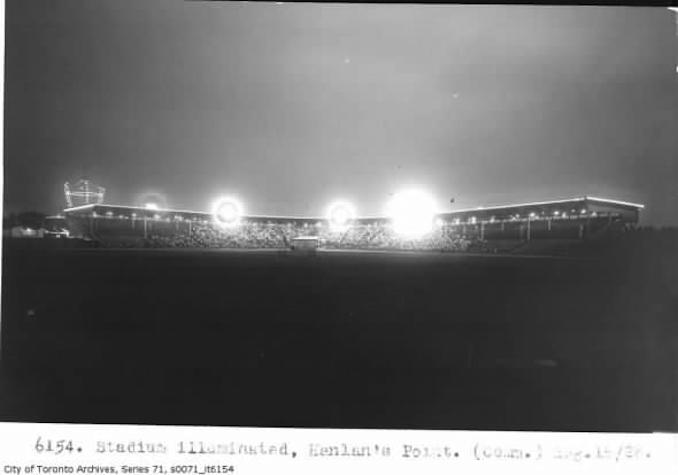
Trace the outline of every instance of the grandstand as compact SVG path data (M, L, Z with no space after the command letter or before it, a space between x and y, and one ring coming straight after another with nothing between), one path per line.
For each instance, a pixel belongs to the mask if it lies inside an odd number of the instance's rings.
M585 196L579 198L467 209L437 214L432 231L421 237L409 238L397 235L386 217L354 218L348 227L340 232L332 229L327 218L312 217L259 216L253 215L243 216L240 225L231 229L224 229L216 225L212 213L205 212L95 204L68 208L63 211L72 236L94 241L108 247L194 247L239 248L289 248L293 240L303 236L316 237L325 248L352 249L470 251L528 253L568 253L575 247L613 237L636 226L643 205L629 202Z

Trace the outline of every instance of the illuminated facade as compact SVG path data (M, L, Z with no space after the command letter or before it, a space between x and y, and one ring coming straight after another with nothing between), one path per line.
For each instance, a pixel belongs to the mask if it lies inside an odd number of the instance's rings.
M521 241L548 239L593 239L628 229L638 224L640 211L645 206L635 203L588 196L577 198L468 209L436 214L433 218L434 229L445 228L460 236L487 241L498 240ZM154 232L172 233L176 232L189 233L195 224L204 225L214 222L214 213L204 212L107 205L92 203L64 209L72 235L89 237L93 239L126 235L144 238ZM310 231L319 227L332 228L332 217L301 217L244 215L238 218L239 223L300 226ZM365 226L393 226L389 217L355 217L347 228Z

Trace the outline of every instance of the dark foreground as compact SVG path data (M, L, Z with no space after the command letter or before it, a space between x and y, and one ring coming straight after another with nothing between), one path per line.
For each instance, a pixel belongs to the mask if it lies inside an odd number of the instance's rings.
M636 255L604 261L433 254L322 253L310 258L279 252L12 249L4 249L2 392L0 396L0 419L30 421L272 426L430 428L450 429L651 431L677 429L676 269L666 255Z

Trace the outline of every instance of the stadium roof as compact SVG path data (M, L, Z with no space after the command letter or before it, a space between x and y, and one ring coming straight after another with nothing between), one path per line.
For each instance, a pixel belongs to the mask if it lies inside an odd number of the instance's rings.
M552 208L559 205L592 204L622 208L636 212L644 208L643 204L605 198L588 196L574 198L532 202L485 207L470 208L439 213L438 216L448 216L461 215L469 213L484 213L494 211L500 212L514 210L542 208ZM114 208L153 214L164 213L191 214L195 215L210 216L210 212L169 209L149 209L144 207L90 203L85 205L67 208L62 211L65 213L89 210L97 208ZM258 220L288 220L313 221L326 221L326 217L299 216L245 215L246 218ZM386 219L383 217L357 217L357 221L365 221Z
M92 209L98 207L120 208L125 209L146 211L150 212L177 213L206 214L210 214L208 212L202 211L179 210L173 209L153 209L137 206L132 206L118 205L99 203L101 204L94 203L90 204L67 208L62 211L67 212L80 211L88 209Z
M643 204L629 202L604 198L589 196L585 196L583 197L575 197L575 198L533 202L514 204L485 207L478 207L452 211L449 213L462 213L476 211L499 210L514 208L546 206L570 203L583 202L589 201L622 206L632 207L640 209L644 208Z

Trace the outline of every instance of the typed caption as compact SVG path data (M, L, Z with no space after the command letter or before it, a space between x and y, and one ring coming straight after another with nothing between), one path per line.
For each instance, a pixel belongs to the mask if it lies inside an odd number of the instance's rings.
M376 470L403 473L423 470L427 473L453 473L458 470L475 473L494 473L499 469L523 473L570 472L574 469L579 473L633 473L650 470L654 473L678 473L677 452L678 438L671 434L628 434L383 430L296 429L46 424L0 423L0 468L5 475L106 474L115 475L183 475L275 473L372 473Z

